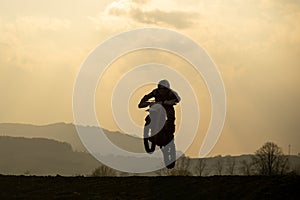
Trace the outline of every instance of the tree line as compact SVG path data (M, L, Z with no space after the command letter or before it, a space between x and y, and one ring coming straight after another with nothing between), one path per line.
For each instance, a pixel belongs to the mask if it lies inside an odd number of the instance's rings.
M237 162L237 158L229 156L225 158L221 156L216 157L213 165L209 167L207 162L208 158L203 158L197 159L196 165L193 165L194 170L191 170L191 159L187 157L183 156L179 158L176 162L175 168L171 170L163 169L158 170L153 174L160 176L196 176L219 175L264 175L271 176L276 175L295 174L299 175L300 169L300 165L295 169L291 169L289 163L289 156L285 155L280 147L276 144L272 142L267 142L261 147L255 151L254 155L251 155L251 159L244 159ZM96 169L92 172L91 176L118 176L135 175L131 174L119 172L104 165L102 165Z

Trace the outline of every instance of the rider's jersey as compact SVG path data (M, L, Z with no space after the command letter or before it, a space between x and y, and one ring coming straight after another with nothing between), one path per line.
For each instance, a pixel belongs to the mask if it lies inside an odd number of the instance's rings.
M168 121L173 122L175 121L175 113L173 105L167 105L163 103L164 101L169 100L175 100L176 103L178 103L181 99L178 94L174 91L166 87L162 87L154 89L152 92L151 92L143 97L141 101L141 102L145 102L152 98L155 98L155 102L162 102L162 104L166 111Z

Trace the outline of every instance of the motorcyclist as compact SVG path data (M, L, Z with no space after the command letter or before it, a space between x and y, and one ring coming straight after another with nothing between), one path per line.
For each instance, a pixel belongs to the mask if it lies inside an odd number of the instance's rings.
M167 118L164 129L165 130L170 134L173 136L173 134L175 131L175 114L174 105L175 105L180 102L181 99L177 93L170 88L170 84L168 80L162 80L158 82L158 87L150 92L150 93L145 95L141 100L138 106L139 108L143 108L148 106L149 104L147 101L152 98L154 98L156 103L160 103L162 105L166 112ZM146 119L146 124L150 123L149 120L151 119L147 118Z

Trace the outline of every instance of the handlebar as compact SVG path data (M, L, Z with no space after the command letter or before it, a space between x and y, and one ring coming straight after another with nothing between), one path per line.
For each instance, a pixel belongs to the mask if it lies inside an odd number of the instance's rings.
M161 104L161 105L164 103L160 102L151 101L147 101L145 102L140 102L138 106L140 108L144 108L150 106L150 107L154 104ZM170 102L166 101L165 100L165 105L175 105L178 103L173 100L168 101Z
M158 102L152 101L147 101L145 102L139 102L141 103L137 106L140 108L144 108L150 106L151 106L156 103Z

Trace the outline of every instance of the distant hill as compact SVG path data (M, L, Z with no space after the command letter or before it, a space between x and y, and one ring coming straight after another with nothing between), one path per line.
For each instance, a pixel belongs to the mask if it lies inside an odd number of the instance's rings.
M49 139L37 138L32 139L26 138L2 136L0 138L0 174L24 174L47 175L54 175L58 174L65 175L71 175L82 174L86 175L91 173L92 170L102 164L88 154L83 152L74 152L70 144Z
M57 174L66 175L72 175L81 174L86 175L91 174L94 169L102 164L89 154L87 152L80 140L75 127L73 124L60 123L40 126L21 124L16 124L2 123L0 126L0 174L20 174L53 175ZM234 174L239 175L243 174L241 169L243 166L242 162L251 160L251 155L242 155L238 156L221 156L205 158L205 168L201 175L214 175L218 174L217 164L219 161L222 165L221 175L230 175L229 168L230 164L233 159L235 163L234 170ZM125 150L133 152L145 152L144 149L142 139L117 132L113 132L105 130L107 137L114 143ZM186 165L186 169L194 175L199 175L200 158L193 158L184 163L176 162L180 165ZM289 156L290 169L300 171L300 156ZM122 157L114 155L112 158L118 163L124 160L131 163L131 157ZM87 131L97 127L84 127L80 127L87 130ZM158 175L155 172L143 175ZM144 161L147 162L153 162L152 158ZM111 158L112 155L107 155Z
M49 139L41 138L28 138L20 137L0 136L0 174L11 175L18 175L22 174L35 175L56 175L56 174L72 176L77 175L91 175L96 168L103 165L87 152L79 152L73 151L70 144ZM116 163L129 163L133 165L134 168L140 168L133 163L136 158L130 157L125 157L113 155L106 155L109 159ZM153 162L153 160L159 158L147 158L139 157L144 163ZM121 172L117 172L119 175Z
M47 138L71 144L73 150L78 151L85 152L86 150L79 138L75 125L71 124L59 123L40 126L24 124L6 123L0 123L0 135L5 136L23 137L32 138ZM140 152L144 152L144 148L143 146L142 139L118 132L114 132L106 130L104 130L108 138L115 144L121 148L128 151L133 152L139 153ZM79 127L87 130L95 128L97 127L88 127L81 126Z
M79 152L73 151L71 145L65 142L59 142L51 139L39 138L28 138L18 137L0 136L0 174L23 174L46 175L54 175L58 174L63 175L90 175L94 169L102 165L102 164L89 154L84 152ZM243 161L250 161L252 155L241 155L239 156L221 156L205 158L205 168L202 173L202 176L209 176L218 174L217 170L217 162L220 162L222 166L221 175L230 175L229 169L230 163L234 160L235 163L233 175L243 175L243 171L241 169ZM187 170L193 175L199 175L200 159L196 158L180 158L177 162L177 166L182 167ZM290 162L291 170L300 170L300 156L290 156ZM110 155L110 158L114 159L118 162L126 160L130 160L133 158L127 157L123 157ZM153 173L139 174L134 175L161 175L160 173L154 172ZM146 159L145 162L153 162L153 160Z

